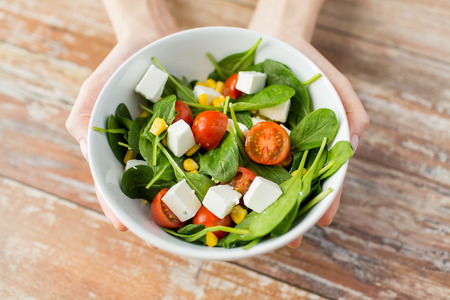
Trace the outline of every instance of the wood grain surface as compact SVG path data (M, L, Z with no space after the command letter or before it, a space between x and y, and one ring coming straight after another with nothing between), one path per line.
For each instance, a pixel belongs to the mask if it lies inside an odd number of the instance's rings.
M113 33L100 1L0 0L0 248L0 299L322 299L450 299L450 2L445 0L352 0L327 0L320 15L312 44L349 78L371 117L371 122L349 167L339 211L329 228L314 227L305 235L302 245L298 249L285 248L254 258L230 262L212 262L187 259L149 248L131 233L117 232L105 218L97 201L87 163L83 159L78 146L65 130L64 123L77 96L79 87L116 43ZM182 29L212 25L247 26L258 0L167 0Z

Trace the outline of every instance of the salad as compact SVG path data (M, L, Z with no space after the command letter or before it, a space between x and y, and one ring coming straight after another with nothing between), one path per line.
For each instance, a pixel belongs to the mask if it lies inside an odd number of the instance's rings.
M237 247L248 248L265 239L283 235L315 205L331 192L331 188L323 189L323 182L332 175L353 155L349 141L340 141L329 147L337 133L339 126L335 113L325 107L313 111L307 87L320 78L320 73L302 83L286 65L269 58L255 65L255 54L261 41L260 38L249 50L230 55L217 62L211 54L206 54L212 63L211 72L204 80L178 78L169 73L156 58L152 58L153 63L134 90L147 99L140 116L133 119L125 104L121 103L107 121L106 128L93 128L106 133L112 151L125 170L120 183L121 191L131 199L141 199L149 206L152 219L168 233L192 243L228 248Z

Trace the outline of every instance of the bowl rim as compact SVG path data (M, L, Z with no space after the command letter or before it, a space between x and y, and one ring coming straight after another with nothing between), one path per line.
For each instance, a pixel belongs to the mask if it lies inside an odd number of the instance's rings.
M182 241L182 243L191 245L191 247L174 247L174 243L155 236L139 226L131 217L123 213L118 205L106 196L107 192L102 180L103 175L100 171L96 163L90 161L89 166L95 183L97 187L97 192L103 199L113 214L134 234L145 241L150 243L154 242L159 249L185 257L204 260L213 260L228 261L251 257L273 251L289 243L308 231L325 213L331 205L333 201L329 200L327 204L322 208L320 212L317 209L308 213L307 223L302 221L293 227L286 233L281 236L264 241L246 250L241 247L227 249L216 247L212 248L201 245L196 245ZM106 91L112 88L112 82L122 74L135 59L150 49L173 39L177 39L181 36L193 34L204 34L212 31L218 34L233 31L240 34L244 33L254 36L255 38L262 37L263 41L270 43L281 43L280 45L287 50L296 52L299 55L315 69L322 74L322 78L329 91L334 94L333 97L340 98L337 92L323 71L310 59L304 54L295 48L284 42L268 35L247 29L235 27L223 26L210 26L184 30L168 35L149 44L139 50L122 63L108 80L102 89L97 99L92 112L88 132L88 156L90 159L95 151L93 140L93 126L94 120L102 115L101 108L102 99L105 97ZM337 188L330 193L325 199L336 196L344 181L349 161L347 161L338 171L340 175L336 177ZM344 130L344 134L345 138L340 140L349 140L349 129L347 119L343 118L339 130ZM345 112L341 101L339 105L340 113ZM149 234L153 236L151 241L149 241ZM196 247L201 247L200 251ZM179 240L178 238L172 237L174 239Z

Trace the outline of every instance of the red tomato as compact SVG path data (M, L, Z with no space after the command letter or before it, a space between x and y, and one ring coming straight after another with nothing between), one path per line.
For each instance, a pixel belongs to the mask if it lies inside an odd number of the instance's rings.
M218 145L225 133L228 125L228 117L224 114L218 111L205 111L197 115L193 122L192 130L196 143L202 147L208 150L214 149Z
M177 100L175 103L175 109L177 112L176 116L175 114L175 118L172 123L172 124L182 119L190 126L191 126L193 120L193 116L191 111L190 109L184 102Z
M204 206L202 206L194 217L192 223L195 224L201 224L205 226L205 227L224 226L231 227L232 225L232 220L229 214L222 219L221 219L216 216L212 213ZM229 233L222 231L217 231L213 232L219 240L227 235Z
M181 227L185 223L180 221L177 217L167 206L161 199L167 192L170 188L165 188L158 193L153 200L151 204L151 214L154 221L160 226L170 228L176 228Z
M244 196L248 190L253 181L256 176L253 172L248 169L244 167L238 167L238 170L235 176L227 184L231 185L233 188Z
M286 159L289 154L290 148L290 143L288 134L281 126L273 122L259 122L251 128L246 138L245 145L245 149L249 157L255 162L266 165L274 165L280 163Z
M243 94L242 92L236 89L236 85L238 78L238 73L236 73L228 78L225 82L224 85L224 97L229 96L230 98L237 99Z

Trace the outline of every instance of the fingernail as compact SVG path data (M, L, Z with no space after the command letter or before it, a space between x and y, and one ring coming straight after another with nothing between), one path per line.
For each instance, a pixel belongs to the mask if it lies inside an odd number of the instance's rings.
M355 152L356 152L357 147L358 149L359 142L359 138L356 134L352 136L350 142L354 153Z
M80 148L82 153L86 160L87 162L88 160L88 154L87 143L85 139L81 139L80 142Z

